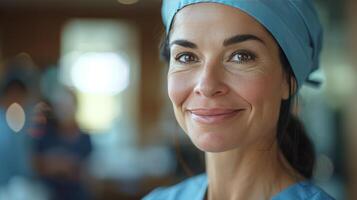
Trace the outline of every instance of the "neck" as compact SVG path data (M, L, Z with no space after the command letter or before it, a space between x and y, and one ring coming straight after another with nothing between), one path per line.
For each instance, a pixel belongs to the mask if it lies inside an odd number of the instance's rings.
M206 153L206 161L209 184L208 191L208 200L225 199L229 200L238 199L251 200L269 199L282 190L292 184L298 181L297 175L296 174L287 163L280 152L280 151L276 142L274 144L270 144L269 147L263 148L252 147L236 149L219 153Z

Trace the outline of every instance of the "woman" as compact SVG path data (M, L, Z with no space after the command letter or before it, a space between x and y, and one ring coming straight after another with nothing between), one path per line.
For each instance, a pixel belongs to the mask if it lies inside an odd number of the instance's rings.
M228 200L238 199L247 200L283 199L288 200L296 199L323 200L333 198L307 180L312 177L314 158L313 148L298 120L291 114L290 105L292 98L311 72L318 67L318 58L321 47L322 31L311 1L305 0L164 0L162 12L167 35L162 47L162 54L169 64L168 81L168 91L174 110L177 121L197 148L205 152L207 173L189 179L175 186L156 190L143 199L148 200L172 199L193 200L211 199Z

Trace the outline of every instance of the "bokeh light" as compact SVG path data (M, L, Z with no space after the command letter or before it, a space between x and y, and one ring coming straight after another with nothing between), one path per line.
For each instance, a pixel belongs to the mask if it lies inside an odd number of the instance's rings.
M25 112L21 105L20 105L17 103L12 103L8 108L6 112L6 119L7 123L11 130L12 130L15 132L20 132L23 128L25 124L26 117L25 116Z
M129 5L137 3L139 0L118 0L119 3Z
M80 56L74 63L71 73L71 78L76 88L85 93L105 94L112 95L119 93L127 88L129 83L129 68L128 64L122 57L117 54L111 52L105 53L99 53L96 52L92 53L86 53Z

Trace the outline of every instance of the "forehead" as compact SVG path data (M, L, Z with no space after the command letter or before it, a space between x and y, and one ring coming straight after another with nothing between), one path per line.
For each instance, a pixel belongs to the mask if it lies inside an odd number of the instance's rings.
M170 38L180 38L184 37L193 39L199 37L201 38L210 35L214 35L214 38L224 38L239 34L253 34L262 38L269 39L270 35L262 25L252 17L237 8L217 3L197 3L185 7L178 12L175 17L170 34Z

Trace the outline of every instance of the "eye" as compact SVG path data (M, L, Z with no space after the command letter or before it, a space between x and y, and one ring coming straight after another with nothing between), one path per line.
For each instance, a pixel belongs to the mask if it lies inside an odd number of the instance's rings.
M181 53L176 56L175 59L177 61L184 64L194 63L198 62L198 58L194 54L187 52L183 52L185 53Z
M251 53L252 52L242 51L237 51L239 52L235 52L230 56L229 61L230 61L240 64L246 63L251 61L255 60L256 57L255 54Z

